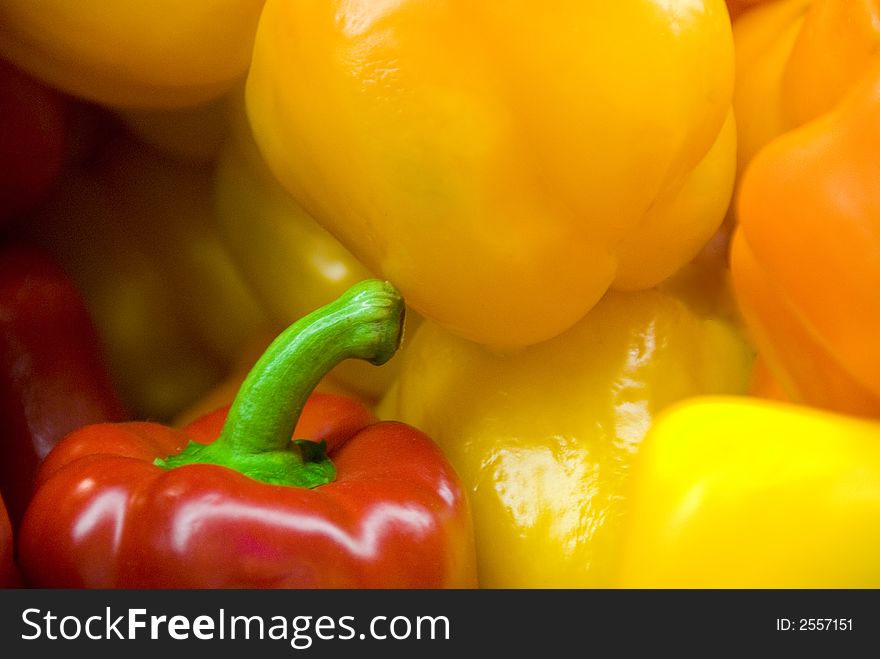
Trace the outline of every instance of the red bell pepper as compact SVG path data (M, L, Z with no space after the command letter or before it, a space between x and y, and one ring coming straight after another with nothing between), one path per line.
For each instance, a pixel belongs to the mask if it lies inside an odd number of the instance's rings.
M342 397L310 393L324 374L341 360L352 357L382 364L394 354L400 340L404 306L398 291L385 282L367 280L283 331L254 366L228 410L205 417L182 430L147 422L93 425L70 434L48 456L39 475L39 487L26 514L19 537L19 560L29 584L39 587L156 588L428 588L476 586L475 563L469 508L457 476L434 442L418 430L399 422L379 422L360 402ZM291 440L303 436L321 440Z
M4 588L17 587L21 585L19 573L14 561L14 547L12 527L2 497L0 497L0 588Z
M0 248L0 488L14 528L18 526L31 495L38 465L60 439L80 426L105 421L121 421L126 417L108 372L97 333L79 290L53 257L38 248L22 244L10 244Z
M0 226L20 219L45 199L60 175L64 162L70 101L63 93L39 81L4 59L0 59L0 162L4 163L0 171Z

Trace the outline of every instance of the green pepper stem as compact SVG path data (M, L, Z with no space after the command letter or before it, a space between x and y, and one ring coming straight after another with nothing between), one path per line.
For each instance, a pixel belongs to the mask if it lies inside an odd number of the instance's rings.
M276 338L247 375L232 404L218 440L206 445L192 442L180 454L155 462L160 466L171 468L194 463L218 464L230 467L262 482L309 487L319 484L314 473L299 473L319 471L317 479L326 483L327 465L315 468L314 450L303 451L301 445L291 441L296 424L308 397L323 377L341 361L351 358L363 359L375 365L382 365L395 354L401 339L405 309L402 297L391 283L370 278L353 286L336 300L298 320Z

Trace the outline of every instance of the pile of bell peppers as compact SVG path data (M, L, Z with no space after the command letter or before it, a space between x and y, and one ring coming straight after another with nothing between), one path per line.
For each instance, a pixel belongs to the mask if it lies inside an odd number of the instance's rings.
M878 588L880 581L880 270L880 5L874 0L564 0L553 3L272 0L87 2L4 0L0 11L0 273L0 586L15 588Z

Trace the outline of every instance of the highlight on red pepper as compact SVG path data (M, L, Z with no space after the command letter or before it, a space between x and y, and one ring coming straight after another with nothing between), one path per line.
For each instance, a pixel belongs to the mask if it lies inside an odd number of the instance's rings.
M469 506L456 474L435 443L419 430L399 422L380 422L358 401L338 396L309 394L326 372L342 359L357 358L379 365L392 358L400 342L405 306L399 292L387 282L369 279L354 286L336 300L301 319L280 334L250 372L230 408L201 418L182 431L150 422L90 425L67 436L43 462L37 491L25 516L18 541L21 567L29 584L39 587L154 588L405 588L476 587L475 562Z
M18 526L30 498L39 464L57 442L70 432L86 424L125 420L126 414L111 379L97 331L78 288L56 260L48 252L24 243L0 246L0 488L14 528Z

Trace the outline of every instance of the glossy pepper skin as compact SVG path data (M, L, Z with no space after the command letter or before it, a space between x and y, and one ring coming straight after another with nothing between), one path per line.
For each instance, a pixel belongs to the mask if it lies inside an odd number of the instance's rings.
M276 339L249 375L231 408L193 423L191 434L148 423L89 426L67 437L45 461L40 486L27 513L18 544L22 566L30 583L49 587L150 588L462 588L476 585L468 503L455 474L435 444L420 431L397 422L379 422L353 399L328 395L307 396L331 363L352 356L380 364L394 354L401 336L403 301L388 283L369 279L330 304L297 322ZM318 440L325 442L331 463Z
M874 0L773 0L756 6L734 20L733 32L736 49L736 79L734 100L738 137L738 168L740 172L761 148L775 137L812 120L831 109L871 67L880 49L880 5Z
M880 566L876 560L880 541L880 427L878 423L791 404L740 397L708 397L683 402L667 410L654 422L633 468L632 489L619 586L641 588L877 588L880 584Z
M304 1L268 0L261 18L246 87L248 115L258 144L270 168L306 211L340 240L367 268L396 283L414 310L468 340L503 347L524 346L556 336L585 315L609 288L640 289L655 285L692 258L720 224L728 206L735 168L735 131L731 115L733 48L729 16L722 0L692 2L651 0L482 3L448 0L434 2Z
M589 315L562 336L513 353L498 353L454 335L427 321L416 330L403 357L400 376L378 408L380 416L393 417L419 427L437 441L461 477L473 508L480 586L490 588L565 588L610 587L616 575L621 525L626 509L625 495L631 463L655 414L674 401L699 393L744 393L753 353L738 328L718 314L694 311L679 295L663 291L608 294Z
M743 316L770 371L793 402L855 414L880 417L880 300L875 287L880 278L880 195L877 190L877 155L880 145L880 69L875 69L832 111L768 144L753 160L743 177L738 202L738 227L732 243L731 268L735 291Z
M185 3L168 0L136 0L122 4L111 0L91 0L87 2L69 2L65 0L5 0L0 7L0 54L54 87L103 105L133 108L171 108L197 104L217 97L237 84L247 71L254 35L264 0L189 0Z
M98 334L81 293L74 282L50 254L31 245L7 243L0 250L0 489L14 527L18 525L32 494L37 469L43 459L61 438L77 428L91 423L124 421L127 416L110 376Z

